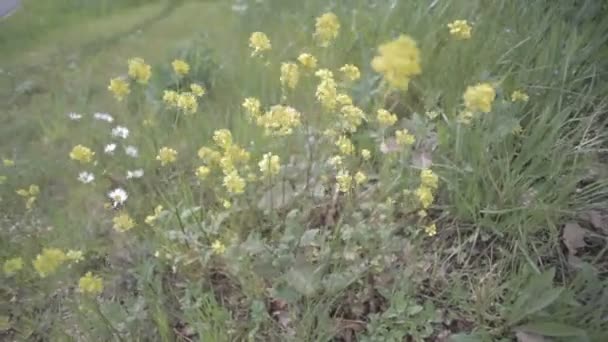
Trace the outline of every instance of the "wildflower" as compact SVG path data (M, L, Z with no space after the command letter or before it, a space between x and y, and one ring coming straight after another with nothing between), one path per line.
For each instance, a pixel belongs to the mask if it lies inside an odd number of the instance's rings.
M17 194L23 197L33 196L37 196L39 194L39 190L40 191L38 186L34 184L31 184L28 189L20 189L16 191Z
M340 170L336 176L336 178L338 186L338 190L341 192L347 192L351 189L352 185L352 178L348 171Z
M470 39L471 37L471 27L466 20L456 20L447 25L449 29L450 34L456 38L456 39L463 40Z
M194 83L193 82L190 86L191 91L194 95L198 97L202 97L206 92L204 88L198 84Z
M336 146L339 148L340 152L344 155L350 155L354 153L355 148L353 144L350 139L349 139L345 136L340 136L336 142Z
M127 201L128 195L126 191L124 189L120 188L116 188L108 193L108 197L113 201L113 206L116 207L122 205Z
M112 136L117 137L119 137L125 139L128 137L129 133L129 129L123 126L118 126L114 128L113 128L111 132Z
M130 88L129 83L127 83L124 79L120 78L114 78L110 80L110 85L108 86L108 90L112 92L118 101L122 101L126 95L127 96L130 92Z
M144 170L142 169L138 169L131 171L132 170L127 170L126 178L129 179L138 178L142 178L144 174Z
M11 167L15 165L15 162L11 159L3 159L3 165L6 167Z
M203 180L207 178L207 177L210 173L210 169L206 166L201 166L199 167L198 167L195 173L196 175L199 180Z
M245 180L241 177L239 175L237 171L233 170L224 177L223 184L226 188L229 193L235 194L239 194L243 193L246 185Z
M193 93L188 92L184 92L180 94L179 94L177 99L177 103L176 106L181 109L184 113L188 114L192 114L196 112L198 108L198 103L196 97Z
M7 260L4 262L3 269L4 273L6 276L10 276L16 273L22 269L23 267L23 261L21 257L16 257Z
M362 171L358 171L354 176L355 183L358 185L360 185L366 181L367 180L367 176Z
M416 188L415 194L419 201L421 205L421 207L425 209L429 207L432 203L434 199L434 196L431 188L424 186L420 186L417 190Z
M428 216L428 214L426 210L419 210L417 213L418 217L421 219L423 219Z
M118 215L113 218L113 227L116 231L121 232L125 232L135 227L135 223L133 219L130 217L128 213L125 212Z
M137 82L141 84L147 84L151 76L151 66L145 63L145 61L141 58L137 57L128 60L128 75Z
M463 124L470 124L472 120L474 117L474 113L470 111L462 111L457 117L457 122Z
M332 41L336 39L339 33L340 25L338 18L336 15L330 12L322 15L316 19L315 31L313 36L321 47L328 47Z
M338 167L342 165L343 164L343 160L342 156L336 155L337 156L330 157L328 161L328 163L334 167Z
M232 203L229 200L225 199L222 202L222 206L226 209L230 209L232 207Z
M396 123L398 119L396 115L391 113L384 109L379 109L377 112L377 119L380 124L385 127L389 127Z
M144 221L147 225L152 226L156 221L159 217L163 211L163 209L162 205L157 205L159 206L156 206L152 215L150 215L146 216L145 221Z
M114 121L114 118L110 115L111 114L98 112L93 114L94 119L104 121L111 123Z
M307 53L303 53L298 56L297 60L306 68L312 70L316 69L318 61L317 60L313 55Z
M335 108L337 100L337 85L333 77L333 73L326 69L321 69L314 74L321 79L317 87L315 95L317 99L326 110L332 110Z
M138 156L138 151L137 147L130 145L128 146L126 146L124 150L127 155L133 158L137 158Z
M367 149L362 149L361 152L360 152L363 159L364 160L366 161L370 159L371 157L371 152Z
M280 157L271 153L264 154L262 160L258 164L260 171L264 176L269 177L277 175L279 172L281 167L280 162Z
M212 245L211 247L213 252L216 254L220 255L224 253L226 249L225 245L220 241L219 240L215 240Z
M259 100L256 98L250 97L245 99L242 105L242 107L246 110L248 118L250 121L259 117L261 113L261 104Z
M55 272L59 266L65 262L67 258L64 252L59 249L55 248L44 248L41 254L38 254L36 258L33 262L34 269L40 274L38 275L43 278Z
M337 103L342 106L353 105L352 98L346 94L338 94L336 98Z
M463 96L467 110L474 112L480 112L487 113L491 111L493 102L495 97L495 91L493 87L488 83L480 83L474 86L468 86Z
M436 226L433 222L433 224L427 225L424 229L426 234L431 237L436 235L437 233Z
M189 73L190 67L188 63L183 60L179 59L175 59L172 63L172 66L175 73L179 76L184 76Z
M346 131L355 132L365 119L365 113L359 108L355 106L351 105L346 105L341 108L341 113L344 120L343 124Z
M83 171L84 172L80 172L78 176L78 181L83 182L81 183L87 184L93 182L95 178L93 174L89 172Z
M115 150L117 145L114 143L113 143L106 145L104 148L104 153L109 154L113 154Z
M166 147L162 147L159 151L157 157L156 155L156 160L160 161L161 162L161 166L166 166L164 165L170 164L176 161L177 157L177 151L171 148Z
M350 64L346 64L340 68L340 70L344 75L346 79L350 81L354 81L360 78L360 72L358 68L354 65Z
M397 130L395 133L395 139L398 145L405 146L410 146L414 144L415 142L415 137L411 134L408 133L410 132L406 129L401 129L403 130Z
M177 106L179 95L180 94L175 91L171 90L165 90L163 96L163 100L167 105L172 106Z
M377 72L382 74L384 78L392 88L407 90L411 77L417 75L421 74L420 57L420 52L415 41L407 35L402 35L394 41L380 45L379 49L379 56L374 57L371 64L373 69Z
M437 189L438 185L438 176L430 169L423 169L420 174L421 182L422 186L424 186L433 189Z
M70 248L66 254L66 258L72 262L77 263L84 260L83 256L83 252L79 250L71 250Z
M213 135L213 139L217 146L221 148L226 149L230 146L231 146L233 141L231 132L227 129L220 129L215 131Z
M71 159L78 161L83 164L90 163L92 160L95 153L90 150L89 148L82 145L76 145L72 150L69 155Z
M520 101L522 102L526 102L529 100L529 96L524 92L519 90L515 90L511 95L511 101L514 102Z
M79 291L84 294L88 294L94 296L100 294L103 290L103 282L100 276L94 276L91 272L87 272L84 276L79 279Z
M69 114L68 112L68 116L70 120L77 121L81 119L82 117L82 115L74 112L70 112Z
M271 43L268 37L262 32L253 32L250 37L249 41L249 45L253 50L251 56L253 57L263 52L271 49Z
M287 87L291 89L295 89L299 80L299 72L297 64L293 63L282 63L280 73L281 73L280 78L281 85L284 87Z
M284 136L289 135L293 132L293 128L300 126L301 124L300 118L301 114L292 107L279 105L276 105L271 107L269 111L257 118L256 123L257 125L265 128L265 135L276 136Z
M219 163L221 158L222 158L221 153L207 147L201 147L198 152L198 157L206 162L206 163L211 164L217 164Z

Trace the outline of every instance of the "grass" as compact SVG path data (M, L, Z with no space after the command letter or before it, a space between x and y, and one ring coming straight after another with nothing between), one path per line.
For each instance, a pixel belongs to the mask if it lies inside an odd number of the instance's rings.
M608 22L602 19L608 9L597 1L548 1L385 2L351 1L347 4L311 0L304 2L278 0L250 1L242 12L231 3L212 1L154 2L64 1L26 2L22 10L0 24L0 95L2 110L0 157L15 161L1 167L2 231L0 260L22 257L23 269L1 274L0 336L14 340L405 341L504 341L529 339L532 333L558 340L606 341L606 215L606 83ZM352 83L339 81L339 86L368 116L355 133L346 133L357 149L370 149L371 160L344 154L342 168L331 167L327 160L340 153L333 139L322 132L342 120L338 113L323 110L314 97L319 78L302 70L297 89L286 93L279 81L280 62L293 61L304 51L319 57L320 67L332 69L340 81L339 67L349 62L359 67L362 78ZM403 33L410 35L420 48L422 74L412 78L408 91L388 91L370 64L379 46ZM226 167L210 164L211 174L202 181L193 172L206 162L196 157L200 146L214 147L214 130L230 129L234 142L252 154L249 162L236 168L243 177L255 173L242 195L230 194L223 185ZM302 125L287 137L270 137L248 120L240 104L247 97L256 96L266 109L277 103L292 106L302 113ZM126 74L127 59L139 56L152 66L152 78L145 87L132 83L129 98L119 103L107 90L109 79ZM465 108L462 93L480 81L492 84L496 92L491 111L466 124L457 120ZM184 88L193 81L207 88L195 115L185 115L162 104L163 90ZM45 247L83 251L82 261L64 260L52 274L42 278L32 264ZM328 10L336 14L342 26L337 40L324 50L313 43L314 19ZM420 170L429 167L439 178L432 205L420 217ZM268 33L273 48L261 58L252 58L247 39L254 30ZM417 141L411 146L384 153L380 144L390 142L396 128L407 128ZM280 156L282 171L270 179L261 177L257 164L267 151ZM345 171L366 173L368 180L344 193L338 191L336 176ZM103 292L90 296L79 290L79 279L88 271L102 278ZM447 24L461 18L473 24L471 40L457 40L448 33ZM94 150L96 164L79 164L68 156L78 143ZM106 194L119 186L130 195L124 206L112 211ZM380 129L375 112L384 107L399 116L394 128ZM126 233L114 230L113 218L127 212L137 225ZM169 65L174 58L184 58L192 67L186 78L178 79ZM162 146L177 150L177 161L163 167L155 157ZM115 125L129 127L129 137L123 141L109 135ZM110 112L116 120L112 125L92 118L94 112ZM93 172L96 181L83 185L75 179L81 171ZM14 192L38 184L41 192L23 197ZM515 89L529 94L528 102L510 101ZM138 159L127 156L122 149L131 144L139 149ZM158 205L164 207L152 225L144 222ZM119 145L113 157L104 153L104 146L112 141ZM142 179L127 179L126 172L143 169ZM574 235L563 230L566 223L579 223ZM68 112L83 113L81 121L68 120ZM28 197L36 197L33 208L25 208ZM436 225L437 235L426 234L431 223Z

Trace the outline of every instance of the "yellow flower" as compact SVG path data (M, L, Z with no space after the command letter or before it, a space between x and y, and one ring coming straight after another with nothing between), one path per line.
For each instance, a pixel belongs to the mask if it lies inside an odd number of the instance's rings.
M415 137L411 134L408 133L410 132L406 129L401 129L403 130L397 130L395 133L395 138L397 143L402 146L410 146L414 144L415 142Z
M208 164L219 164L220 160L222 157L221 153L210 148L204 146L199 149L198 153L198 157L204 161Z
M93 156L96 154L89 149L89 148L82 145L78 145L74 147L73 148L69 155L71 159L78 161L84 164L89 163L93 160Z
M4 273L6 276L10 276L16 273L23 268L23 261L21 257L17 257L6 260L4 263L3 268Z
M226 199L222 201L222 206L226 209L230 209L232 207L232 203L228 200L226 200Z
M84 260L83 256L83 252L79 250L68 250L67 254L66 255L67 259L73 262L77 263Z
M15 162L13 160L9 159L3 159L3 165L6 167L11 167L15 165Z
M112 92L118 101L122 101L126 95L127 96L130 92L130 88L129 83L127 83L124 79L120 78L114 78L110 80L110 85L108 86L108 90Z
M487 113L491 111L493 102L496 94L494 88L488 83L480 83L474 86L468 86L463 96L467 110L474 112L480 112Z
M152 226L156 221L162 212L163 210L163 206L161 205L159 205L155 207L153 215L147 215L144 221L147 225Z
M298 83L299 79L299 72L297 64L293 63L282 63L280 71L281 75L280 76L280 82L283 87L287 87L294 90Z
M315 95L317 99L326 110L332 110L335 108L337 100L337 85L333 77L333 73L329 70L325 69L321 69L314 74L321 79L317 87Z
M184 76L188 74L190 70L190 65L185 61L180 59L176 59L172 62L172 66L175 73L179 76Z
M340 70L344 75L346 79L350 81L354 81L360 78L360 72L358 68L354 65L350 64L346 64L340 68Z
M391 126L396 123L398 119L397 116L384 109L379 109L377 112L377 119L380 124L385 127L387 127Z
M242 104L242 107L246 110L248 119L249 120L251 121L258 118L261 114L261 105L260 101L256 98L251 97L247 97Z
M224 253L226 249L225 245L220 241L219 240L215 240L212 245L211 247L213 252L216 254L220 255Z
M257 118L256 123L257 125L265 128L265 135L272 136L284 136L292 134L294 128L301 125L300 116L302 115L292 107L279 105L276 105L271 107L269 111Z
M524 92L519 90L515 90L511 95L511 101L514 102L520 101L522 102L526 102L529 100L529 96Z
M94 296L100 294L103 290L103 283L102 278L98 276L94 276L91 272L87 272L84 276L79 279L79 291L84 294L88 294Z
M173 106L177 106L179 95L176 91L170 90L165 90L163 96L163 101L168 105Z
M471 27L466 20L456 20L447 25L449 29L450 34L456 38L457 39L461 40L465 40L471 38Z
M156 160L160 161L162 166L175 162L178 154L176 150L166 147L162 147L159 151L157 157L156 155Z
M65 262L67 258L64 252L59 249L55 248L44 248L41 254L39 254L33 262L34 269L40 274L38 275L43 278L55 272L59 266Z
M239 194L243 193L246 185L245 180L239 176L238 171L234 170L229 173L224 177L223 184L226 188L229 193L235 194Z
M298 56L297 60L306 68L312 70L316 68L318 63L317 58L312 55L307 53L303 53Z
M342 170L341 169L336 176L336 180L338 185L338 190L341 192L345 192L343 193L350 191L350 190L352 186L352 178L348 171Z
M436 235L437 233L436 226L433 222L433 224L427 225L424 229L426 234L431 237Z
M206 166L202 166L198 167L195 173L198 179L201 180L205 180L208 176L210 173L210 169Z
M353 105L352 98L346 94L338 94L336 98L337 103L342 106Z
M269 39L265 33L261 32L253 32L250 37L249 42L249 47L253 49L253 51L251 55L252 57L262 53L263 52L271 49L271 43Z
M415 194L418 199L420 203L422 208L426 209L427 208L431 205L434 200L434 196L431 188L424 186L420 186L417 190L416 188Z
M225 150L232 145L233 139L232 141L232 136L231 132L227 129L220 129L215 131L213 135L213 139L217 146Z
M355 148L353 144L350 139L345 136L340 136L336 142L336 146L339 148L340 152L344 155L350 155L354 153Z
M438 185L438 176L430 169L422 169L420 175L422 187L423 185L432 189L437 189Z
M33 184L29 186L29 194L32 196L36 196L40 193L40 189L38 185Z
M334 167L338 167L342 165L343 163L343 159L341 156L337 155L330 158L329 157L328 163Z
M433 120L439 116L441 114L437 111L433 110L429 111L426 111L425 114L430 120Z
M204 88L200 85L195 83L192 83L190 86L191 91L194 95L198 97L202 97L206 92Z
M315 31L313 36L317 42L321 47L328 47L332 41L336 39L339 33L340 28L340 24L337 16L330 12L322 15L316 19Z
M344 129L349 132L354 133L357 129L362 123L365 118L365 113L359 108L355 106L351 105L346 105L341 108L341 113L344 120L343 125L344 123Z
M281 167L280 162L280 157L271 153L266 153L261 160L258 165L262 174L267 177L276 176L279 172Z
M367 176L362 171L358 171L354 176L355 183L358 185L360 185L366 181L367 180Z
M142 58L136 57L128 60L128 75L139 83L143 84L147 84L151 76L151 66L145 63L145 62Z
M133 219L130 217L128 213L124 212L113 218L113 227L116 231L121 232L125 232L135 227L135 223Z
M196 112L198 108L198 103L196 97L193 93L188 92L184 92L180 94L179 93L177 100L177 107L181 109L184 113L188 114L192 114Z
M418 217L422 219L428 216L428 215L427 211L423 210L419 210L417 213Z
M407 35L402 35L394 41L392 41L379 46L379 56L374 57L371 64L373 69L377 72L382 74L384 78L392 88L407 90L411 77L417 75L421 74L420 57L420 52L415 41Z
M360 152L363 159L364 160L366 161L370 159L371 157L371 152L367 149L362 149L361 152Z

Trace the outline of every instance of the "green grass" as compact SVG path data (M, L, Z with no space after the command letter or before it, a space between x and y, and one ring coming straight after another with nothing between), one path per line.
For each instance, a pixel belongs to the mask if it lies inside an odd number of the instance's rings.
M606 341L606 231L588 215L602 216L608 196L605 167L608 22L602 19L608 8L595 1L514 1L392 2L250 1L244 13L232 11L232 3L213 1L155 2L133 1L124 2L63 0L50 2L27 2L20 12L0 23L0 101L0 157L15 160L15 166L0 166L2 213L0 261L21 256L25 267L15 274L3 273L0 289L0 336L10 339L70 340L347 341L509 341L519 331L535 332L558 341ZM326 161L338 152L333 139L324 138L321 132L340 119L336 113L322 111L314 96L318 78L302 73L297 89L284 98L279 79L280 62L294 61L302 51L317 55L321 67L336 70L345 63L357 64L363 76L352 85L339 84L367 114L367 120L351 138L357 147L372 150L372 160L344 156L344 169L366 172L369 182L346 194L335 193L336 171ZM230 128L235 142L252 154L247 168L239 167L240 174L258 173L258 161L267 151L279 155L284 169L275 179L248 183L245 194L231 196L222 185L223 175L216 165L206 181L197 180L193 171L203 163L196 155L201 146L213 147L213 131ZM423 73L413 78L407 92L387 92L370 64L379 46L402 33L410 35L419 45ZM240 103L248 96L258 97L265 108L282 102L301 111L304 126L283 138L264 136L262 129L247 121ZM147 86L133 85L128 100L118 103L107 90L109 79L126 74L128 58L139 56L152 66L153 76ZM497 89L492 111L478 116L470 125L458 123L467 86L489 81ZM187 117L165 107L161 100L164 89L186 86L191 81L208 88L196 114ZM417 138L414 146L390 155L380 152L381 141L392 136L395 129L379 130L374 113L386 107L399 116L398 128L406 128ZM31 263L45 246L83 251L84 261L63 264L53 275L41 278ZM420 183L420 159L429 160L440 184L425 218L418 217L420 205L413 194ZM314 18L329 10L341 19L340 36L328 49L313 44ZM107 193L120 186L130 194L124 208L138 225L127 233L114 230L112 220L119 212L107 208ZM265 31L273 43L264 60L251 58L247 40L252 31ZM104 292L95 298L78 292L78 280L89 270L103 279ZM449 36L447 23L464 18L474 25L471 40L458 41ZM96 165L80 165L67 155L77 143L94 149ZM37 183L41 190L31 211L15 191ZM192 67L188 76L177 84L169 63L183 57ZM177 162L162 168L155 155L163 145L178 150ZM575 221L584 227L585 241L577 241L563 232L564 224ZM125 141L111 138L110 128L118 125L129 127L130 135ZM116 120L112 125L91 119L94 112L110 112ZM510 94L519 88L531 96L528 102L511 102ZM80 184L75 178L83 170L96 174L93 184ZM153 226L143 223L158 204L165 208ZM140 148L137 160L123 154L123 144ZM126 171L141 168L146 173L142 179L126 179ZM111 140L119 144L114 157L102 151ZM228 250L215 254L211 245L220 240ZM438 235L426 236L424 228L434 222ZM68 112L83 113L82 121L69 121ZM431 110L440 112L434 120L424 113Z

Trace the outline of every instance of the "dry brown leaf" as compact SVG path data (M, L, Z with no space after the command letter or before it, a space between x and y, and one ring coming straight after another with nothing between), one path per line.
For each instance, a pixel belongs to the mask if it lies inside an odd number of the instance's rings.
M586 246L584 239L587 231L578 224L573 222L571 222L566 224L563 230L562 238L570 254L576 254L578 248L582 248Z
M604 234L608 235L608 215L605 215L605 214L598 210L592 210L587 213L588 215L589 221L593 227Z
M528 332L521 331L517 331L516 333L516 337L518 342L548 342L552 341L552 340L548 338L541 335L536 334Z

